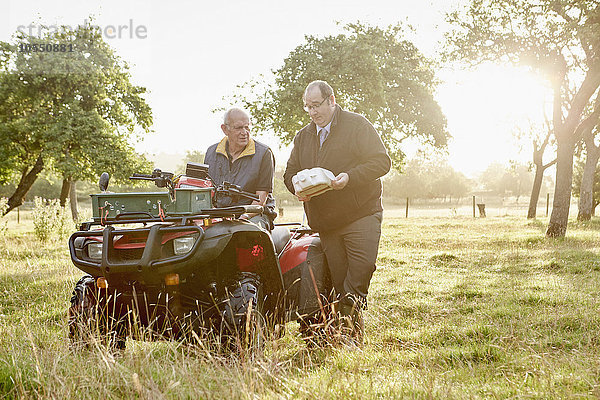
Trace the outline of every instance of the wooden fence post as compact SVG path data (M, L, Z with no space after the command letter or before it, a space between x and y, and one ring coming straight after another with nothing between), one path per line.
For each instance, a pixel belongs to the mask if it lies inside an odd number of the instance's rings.
M17 207L17 223L20 224L20 207Z
M408 218L409 210L409 199L407 196L406 200L406 204L405 217Z
M476 216L476 200L475 196L472 196L472 213L474 219Z
M549 209L549 200L550 196L548 192L547 194L546 209L546 217L548 217Z

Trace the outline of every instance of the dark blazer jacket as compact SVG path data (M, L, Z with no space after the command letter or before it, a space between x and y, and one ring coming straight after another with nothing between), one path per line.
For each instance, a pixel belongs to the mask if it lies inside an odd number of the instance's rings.
M284 181L288 190L294 193L292 178L300 170L316 167L321 167L332 171L335 176L344 171L349 175L349 184L343 190L332 190L303 203L310 227L317 231L327 231L342 227L358 219L382 210L382 186L380 178L390 170L391 161L386 149L372 124L361 115L343 110L336 104L330 132L320 148L316 124L312 122L300 130L295 137L294 144L284 175Z

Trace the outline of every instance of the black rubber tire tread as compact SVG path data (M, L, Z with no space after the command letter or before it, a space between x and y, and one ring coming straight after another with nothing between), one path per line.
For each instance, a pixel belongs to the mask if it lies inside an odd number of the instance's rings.
M263 303L259 297L259 292L262 293L262 286L257 276L243 275L238 282L228 288L228 294L225 303L225 311L223 315L225 323L232 328L239 326L243 323L251 301L252 303L252 308L256 309L259 302Z
M84 344L89 345L92 340L92 336L98 324L96 319L97 315L97 291L95 285L95 281L93 277L89 275L85 275L77 282L73 290L68 313L69 337L72 344Z
M95 279L90 275L84 275L76 284L72 293L71 301L71 305L68 312L69 336L71 343L75 345L82 344L88 347L99 337L101 343L118 350L124 350L126 338L123 331L123 323L118 323L111 317L107 323L105 314L99 311L98 301L99 290L97 289Z
M225 307L222 313L222 322L223 326L222 333L226 342L229 342L228 347L236 351L250 352L255 355L262 353L265 344L266 326L266 320L263 312L264 300L262 285L258 276L251 274L243 274L236 283L228 288L228 296L224 303ZM248 313L250 304L252 304L252 311L248 321ZM247 333L247 327L251 329Z

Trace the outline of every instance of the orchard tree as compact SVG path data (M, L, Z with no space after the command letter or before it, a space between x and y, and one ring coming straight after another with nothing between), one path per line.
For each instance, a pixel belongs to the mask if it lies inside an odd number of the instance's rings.
M485 189L490 191L497 195L502 196L511 195L517 197L517 202L520 196L527 193L528 189L532 184L532 175L528 166L520 163L510 162L508 166L503 165L499 163L492 163L480 174L479 181Z
M273 72L274 84L266 84L264 77L240 86L230 102L244 105L249 111L258 130L275 133L285 145L290 143L298 131L311 120L303 108L302 95L307 84L314 80L326 80L334 89L336 100L343 108L362 114L372 122L379 132L396 166L400 168L404 155L400 146L405 139L412 138L437 148L445 148L449 137L445 117L434 97L434 91L437 83L432 62L423 56L413 44L403 38L403 27L394 26L384 29L357 24L346 25L344 34L322 37L306 36L305 42L294 49L284 61L283 66Z
M454 170L445 159L434 154L426 154L418 151L414 158L407 161L402 173L394 171L384 178L385 191L385 195L397 198L403 198L407 197L424 199L437 198L457 198L465 197L472 189L473 183L461 173Z
M582 130L583 142L585 145L585 162L581 171L580 170L579 181L576 185L579 193L578 214L577 219L581 221L590 220L595 207L593 195L595 191L594 189L597 165L600 157L600 146L596 144L596 139L600 134L600 102L597 98L595 109L590 115L589 121L594 121L594 115L596 120L596 124L589 124Z
M183 159L176 169L176 173L184 173L189 162L198 163L204 163L205 153L200 150L187 150L185 155Z
M542 126L531 122L527 127L520 129L516 132L516 137L520 140L530 140L532 144L533 155L532 159L535 172L530 195L527 217L529 219L534 219L537 215L537 205L542 186L545 171L552 166L556 164L555 147L555 142L553 138L551 122L545 117L545 122ZM546 151L550 145L553 159L544 163Z
M586 173L585 171L589 166L591 164L590 159L595 158L588 155L581 154L575 161L573 187L573 194L575 197L579 197L579 207L578 220L588 220L595 215L594 211L600 202L600 169L596 163L595 168L592 174ZM583 189L582 190L584 174L588 180L591 176L592 182L592 188L589 197L590 204L589 207L589 218L581 218L582 208L581 206Z
M552 133L557 145L556 178L553 207L546 235L552 237L562 237L566 234L572 185L574 149L586 127L591 124L589 111L600 83L600 5L597 0L471 0L467 8L448 14L448 20L455 27L447 36L447 56L454 60L467 60L471 62L500 61L528 67L549 81L553 89Z
M533 162L535 169L535 174L531 191L527 219L535 219L537 215L537 205L545 171L552 166L556 164L557 159L555 158L548 162L544 163L543 158L546 149L552 136L552 131L548 130L543 140L535 139L533 141Z
M133 150L129 141L141 132L148 132L152 123L151 109L144 99L145 88L133 85L127 64L118 57L103 39L97 28L85 24L73 30L64 27L39 38L17 33L14 44L0 42L0 181L6 182L17 176L18 185L9 199L7 212L22 204L24 197L43 169L50 168L63 177L63 201L73 181L95 179L101 171L106 171L119 180L123 180L147 161ZM52 45L52 51L40 51L47 44Z

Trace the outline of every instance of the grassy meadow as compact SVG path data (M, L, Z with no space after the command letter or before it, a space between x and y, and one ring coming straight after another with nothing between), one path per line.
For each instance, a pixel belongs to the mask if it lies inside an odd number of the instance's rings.
M268 343L264 357L254 360L219 355L202 346L187 346L174 342L148 342L128 341L125 353L115 356L99 346L90 350L74 350L68 345L66 312L74 283L82 273L71 265L65 239L40 244L33 236L31 221L22 213L21 225L11 219L8 230L0 238L0 398L241 398L320 398L600 398L600 219L587 223L571 222L566 239L554 240L544 238L545 220L528 221L522 217L497 217L474 219L465 216L405 219L391 212L385 217L378 266L372 282L366 314L366 344L362 349L348 348L307 349L299 337L296 323L289 323L285 337ZM291 211L285 219L298 217Z

